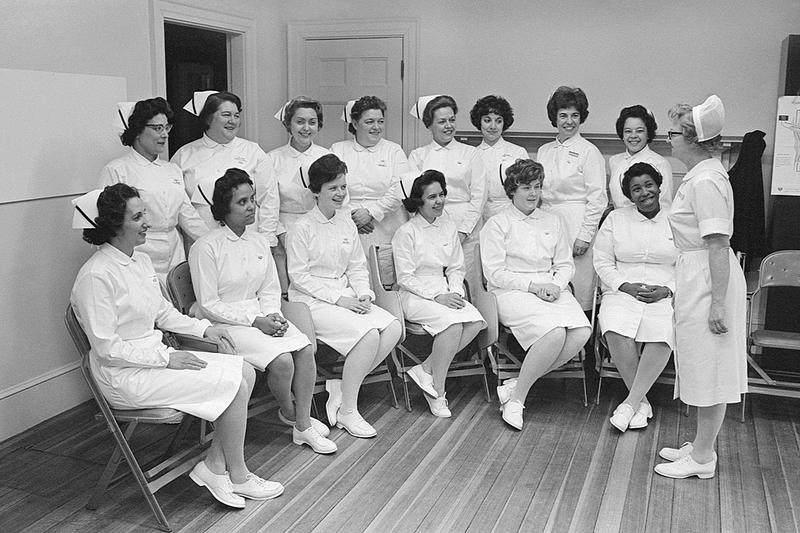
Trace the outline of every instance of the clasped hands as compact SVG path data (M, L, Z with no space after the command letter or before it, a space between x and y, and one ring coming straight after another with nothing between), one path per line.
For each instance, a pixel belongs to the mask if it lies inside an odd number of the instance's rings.
M465 304L464 298L458 293L449 292L447 293L440 294L434 297L434 301L440 304L453 309L459 309L464 308Z
M357 227L360 234L371 234L374 230L374 226L373 222L374 218L366 208L359 208L351 211L351 217Z
M278 313L271 313L265 316L257 317L253 322L252 326L257 328L267 335L275 337L280 337L284 335L288 328L288 323L286 319Z
M560 295L561 289L559 286L552 283L543 283L539 284L531 282L528 287L528 292L533 294L547 302L552 302L558 299Z
M369 312L371 308L372 298L368 295L364 295L358 298L342 296L336 301L336 305L350 310L358 314L365 314Z
M626 293L640 301L647 303L654 303L670 296L672 291L666 286L652 285L641 283L636 283L624 282L619 288L620 291Z

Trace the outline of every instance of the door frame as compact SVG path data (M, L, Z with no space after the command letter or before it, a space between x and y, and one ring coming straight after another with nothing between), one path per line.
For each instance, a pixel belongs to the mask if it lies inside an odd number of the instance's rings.
M408 152L417 146L417 129L406 112L412 106L417 94L418 46L418 19L377 19L349 20L322 22L288 22L287 27L288 71L287 76L289 97L297 95L305 84L305 42L311 40L342 38L401 38L403 45L404 74L402 84L401 120L403 148Z
M228 80L230 91L240 96L243 101L243 112L242 137L258 140L258 101L256 56L257 55L255 15L225 13L183 5L166 0L151 0L152 22L151 64L154 94L166 96L166 80L164 26L165 22L224 32L228 37Z

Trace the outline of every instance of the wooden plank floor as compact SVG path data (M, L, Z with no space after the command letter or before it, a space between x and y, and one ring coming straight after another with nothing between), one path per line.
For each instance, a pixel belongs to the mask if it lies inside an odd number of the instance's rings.
M183 475L156 494L175 532L358 532L465 531L736 532L797 532L800 527L800 400L751 396L745 424L739 423L739 405L730 408L720 436L718 476L710 480L670 480L652 473L659 447L683 443L694 434L695 415L685 417L671 395L671 387L657 385L650 397L656 414L647 429L619 434L606 420L625 393L620 381L606 380L600 404L583 408L578 380L543 380L534 387L526 405L524 431L511 431L499 417L496 396L487 404L478 379L452 380L448 394L454 417L446 421L430 416L419 390L412 390L413 412L390 407L383 384L366 387L361 397L362 414L378 428L377 439L358 440L335 428L331 433L340 450L332 456L321 456L292 444L290 429L277 423L275 408L249 420L245 454L252 471L285 484L285 495L268 502L248 501L244 511L227 510ZM83 506L111 451L112 441L103 423L95 419L96 407L90 401L0 445L0 531L152 531L155 523L137 486L130 477L110 489L98 511L88 511ZM168 435L163 427L142 430L134 440L145 456L156 454Z

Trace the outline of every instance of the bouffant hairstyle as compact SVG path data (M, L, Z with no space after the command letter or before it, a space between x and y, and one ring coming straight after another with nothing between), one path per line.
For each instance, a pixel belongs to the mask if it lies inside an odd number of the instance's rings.
M242 105L241 100L236 94L224 91L210 95L207 99L198 117L202 125L203 131L207 131L211 124L212 116L220 107L225 102L232 102L240 113L242 110Z
M631 166L624 172L622 181L621 182L621 188L624 195L631 201L630 185L633 178L645 175L649 175L657 185L659 189L663 181L663 177L657 169L648 163L638 162Z
M470 118L471 122L476 129L480 131L482 117L491 113L495 113L503 118L503 131L505 131L513 124L514 120L513 110L508 101L502 97L494 95L489 95L477 100L470 112Z
M135 105L132 113L127 121L127 127L120 136L123 146L133 146L134 141L142 132L150 120L154 117L160 114L164 114L170 123L174 115L169 105L165 99L161 97L155 97L155 98L138 101Z
M348 130L351 134L356 135L354 124L360 119L364 112L373 109L379 110L385 117L387 106L383 100L375 96L364 96L355 102L350 113L350 118L353 123L348 123Z
M308 171L309 182L308 187L312 193L319 194L323 185L336 179L341 175L347 173L347 165L334 154L327 154L322 156L312 163Z
M451 96L445 95L440 95L433 99L428 103L423 111L422 117L423 123L427 129L429 128L433 122L433 115L437 109L448 107L452 108L454 114L458 114L458 108L455 100Z
M532 183L538 181L543 183L544 177L544 169L541 164L530 159L517 159L513 164L506 169L506 178L503 183L504 189L509 198L513 198L513 195L520 185Z
M668 112L669 119L680 127L684 141L695 148L712 156L721 148L721 134L715 137L704 141L698 141L698 136L693 119L692 106L684 103L673 106Z
M128 199L140 197L136 189L124 183L106 186L100 194L97 201L98 215L94 221L96 228L83 229L83 239L88 243L99 246L108 242L116 235L124 223Z
M323 110L320 102L306 96L297 96L291 100L285 109L282 122L287 132L291 133L291 122L296 111L301 108L306 108L314 110L316 114L319 129L322 129L323 125Z
M628 118L637 118L643 121L647 130L647 144L651 143L655 137L657 128L657 124L653 115L644 107L640 105L635 105L622 109L616 123L616 131L619 138L623 140L623 132L625 123Z
M425 193L425 189L430 185L434 183L439 183L445 196L447 195L446 181L444 176L439 170L426 170L418 177L414 181L408 197L402 200L403 205L409 213L416 213L425 202L422 198Z
M226 171L224 175L215 181L211 210L213 218L223 224L226 216L231 212L231 208L230 204L233 197L234 190L241 185L246 184L253 186L253 182L246 171L238 168L231 168Z
M588 100L583 90L567 86L559 86L547 102L547 114L552 126L556 128L556 118L559 110L573 107L580 113L580 123L583 124L588 116Z

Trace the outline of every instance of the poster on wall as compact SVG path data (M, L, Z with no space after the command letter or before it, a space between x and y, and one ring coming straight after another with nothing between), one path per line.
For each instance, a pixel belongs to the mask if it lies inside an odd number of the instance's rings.
M774 153L773 160L771 195L780 195L800 196L800 96L783 96L778 98Z

